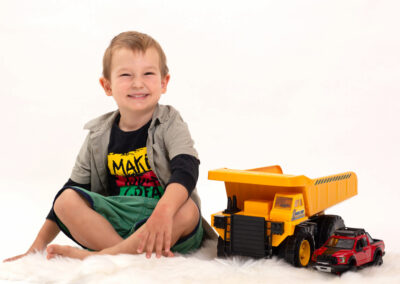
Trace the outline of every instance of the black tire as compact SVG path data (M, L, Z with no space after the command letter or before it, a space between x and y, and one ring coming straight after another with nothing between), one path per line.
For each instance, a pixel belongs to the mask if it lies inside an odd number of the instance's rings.
M217 250L217 256L221 258L224 258L228 256L228 253L226 248L227 246L227 242L226 242L220 237L218 237Z
M349 271L356 272L358 269L357 264L356 266L356 262L353 258L350 262L349 267Z
M344 221L340 216L336 215L323 215L319 217L314 221L317 223L317 232L315 240L315 248L317 249L321 247L328 239L329 237L333 235L334 231L340 228L345 227Z
M285 248L285 260L291 264L297 267L307 267L309 264L315 247L314 244L314 240L311 233L303 229L299 229L301 230L297 230L293 236L288 237L287 242ZM308 246L308 251L304 248Z
M276 249L277 254L279 258L283 258L284 259L286 255L286 251L288 239L287 237Z
M383 259L381 251L377 251L374 256L373 265L379 266L383 264Z

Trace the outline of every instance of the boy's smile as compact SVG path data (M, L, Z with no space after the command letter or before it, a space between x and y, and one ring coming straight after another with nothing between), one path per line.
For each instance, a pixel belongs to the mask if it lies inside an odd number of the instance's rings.
M100 82L108 96L113 96L118 106L121 113L121 118L129 116L145 116L150 118L162 94L166 92L167 85L169 80L169 75L166 75L163 79L161 74L159 56L157 52L154 48L148 48L145 52L135 51L125 48L119 48L114 51L112 58L110 80L101 77Z

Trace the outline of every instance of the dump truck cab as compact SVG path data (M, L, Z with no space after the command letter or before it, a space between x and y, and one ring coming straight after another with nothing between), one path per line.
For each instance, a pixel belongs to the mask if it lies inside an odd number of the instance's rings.
M298 221L303 219L307 219L305 213L304 200L302 194L276 194L273 205L270 215L271 220L278 221L289 222Z

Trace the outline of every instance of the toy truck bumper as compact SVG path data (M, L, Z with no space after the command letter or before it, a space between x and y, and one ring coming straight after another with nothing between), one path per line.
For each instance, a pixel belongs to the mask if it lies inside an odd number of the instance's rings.
M324 262L314 262L313 264L312 262L312 267L317 270L322 272L333 273L341 273L346 271L350 269L349 265L334 265Z
M229 217L224 215L213 215L212 223L214 227L220 235L218 247L218 256L226 256L235 255L248 256L258 258L271 258L273 253L272 240L272 235L278 234L279 235L283 234L284 230L284 222L276 222L266 221L264 217L249 216L243 215L233 214Z

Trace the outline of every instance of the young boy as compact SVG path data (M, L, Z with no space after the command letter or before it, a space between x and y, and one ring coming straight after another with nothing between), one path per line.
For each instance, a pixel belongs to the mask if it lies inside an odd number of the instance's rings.
M154 251L157 256L173 256L173 252L187 253L200 247L203 236L203 226L208 236L214 237L212 229L202 218L199 210L200 202L195 186L198 176L199 160L186 124L174 108L157 104L161 95L166 92L170 77L164 53L159 44L148 35L136 32L124 32L114 38L105 52L103 60L103 77L99 80L107 96L112 96L118 105L118 110L104 115L86 124L89 133L80 151L69 180L56 196L53 207L33 244L27 253L9 259L14 260L36 250L43 250L53 240L60 230L87 250L82 250L68 246L52 245L47 247L48 259L58 255L82 259L91 254L145 253L148 258Z

